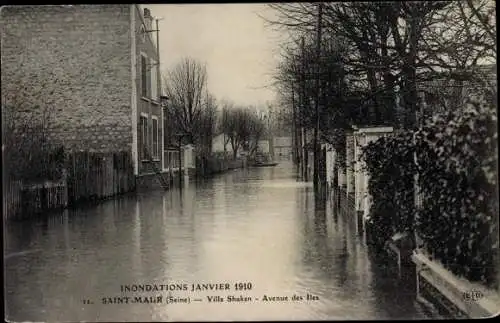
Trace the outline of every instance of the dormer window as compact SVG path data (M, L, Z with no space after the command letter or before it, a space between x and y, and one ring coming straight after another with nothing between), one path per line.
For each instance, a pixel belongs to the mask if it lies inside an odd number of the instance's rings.
M149 9L145 8L144 9L144 17L145 27L147 31L150 31L152 28L152 24L153 18Z

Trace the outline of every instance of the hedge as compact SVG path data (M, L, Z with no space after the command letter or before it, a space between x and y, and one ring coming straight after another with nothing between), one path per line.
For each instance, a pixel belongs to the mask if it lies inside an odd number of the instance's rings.
M379 139L365 147L363 154L370 176L368 188L374 202L371 209L368 224L373 233L372 242L380 246L394 233L415 230L424 243L423 247L453 273L473 281L480 281L489 286L496 284L496 273L498 249L497 121L496 105L470 101L465 108L438 115L427 121L419 131L410 131ZM414 199L414 174L418 174L419 188L422 204L419 209L415 208Z

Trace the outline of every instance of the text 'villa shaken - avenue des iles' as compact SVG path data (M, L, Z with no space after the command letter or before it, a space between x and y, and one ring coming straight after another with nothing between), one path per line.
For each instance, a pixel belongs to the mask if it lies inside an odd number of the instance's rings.
M248 302L252 301L273 302L287 302L292 301L296 302L305 301L318 301L319 297L315 295L308 294L307 293L305 297L297 295L293 295L292 297L286 296L276 296L264 295L260 298L244 296L243 295L237 296L230 295L225 298L220 296L207 296L208 302L213 303L213 302L217 303L230 302Z

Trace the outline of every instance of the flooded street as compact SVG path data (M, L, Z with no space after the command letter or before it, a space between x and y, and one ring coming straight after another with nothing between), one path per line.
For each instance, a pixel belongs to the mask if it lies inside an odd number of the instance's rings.
M7 319L11 321L142 321L245 320L407 319L426 317L416 305L413 289L400 282L395 273L370 258L363 243L356 233L354 220L336 211L332 199L316 206L312 185L297 181L293 165L284 163L274 168L254 168L232 171L201 183L191 183L182 190L159 191L121 198L51 216L50 220L8 224L5 231L6 307ZM163 296L162 303L103 304L103 299L126 296ZM188 290L159 291L136 293L120 290L125 285L131 288L143 284L173 285L179 287L186 283ZM191 291L192 284L230 283L230 290ZM180 300L189 298L189 303L165 303L168 296ZM232 296L252 299L240 302L228 302L227 297ZM207 296L220 296L225 302L209 302ZM264 295L268 296L286 300L265 301Z

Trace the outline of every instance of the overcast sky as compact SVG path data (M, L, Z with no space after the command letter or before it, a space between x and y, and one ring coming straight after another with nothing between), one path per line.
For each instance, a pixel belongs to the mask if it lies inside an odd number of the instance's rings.
M229 99L238 104L249 104L258 105L275 99L275 91L270 85L277 61L279 33L268 28L258 14L269 16L270 12L265 4L196 4L174 5L165 4L142 6L149 8L153 16L164 18L159 22L160 30L160 55L162 71L172 67L184 57L189 56L207 64L209 90L219 99Z

